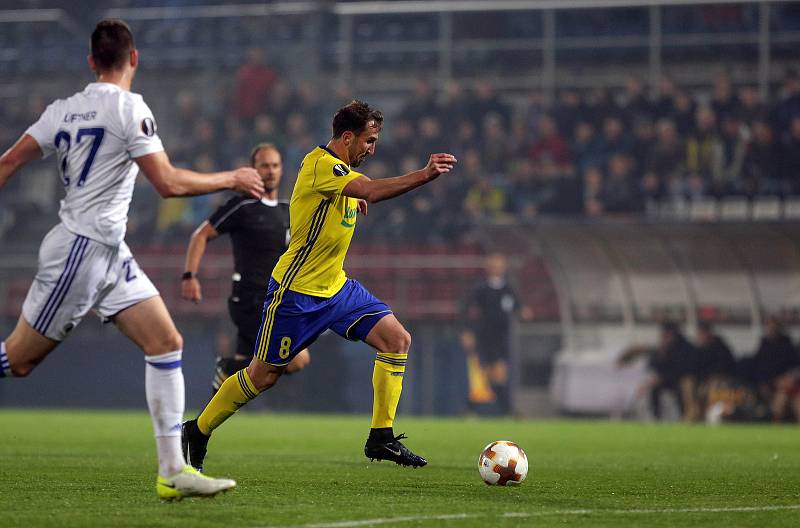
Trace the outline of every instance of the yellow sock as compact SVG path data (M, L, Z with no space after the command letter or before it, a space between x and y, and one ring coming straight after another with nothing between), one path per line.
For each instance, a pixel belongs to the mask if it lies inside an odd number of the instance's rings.
M232 415L241 407L256 397L259 393L256 389L246 370L242 369L235 374L227 378L197 419L197 426L203 434L208 435Z
M397 407L402 390L403 375L408 355L391 353L377 352L373 374L373 388L374 392L373 411L371 428L388 428L392 427Z

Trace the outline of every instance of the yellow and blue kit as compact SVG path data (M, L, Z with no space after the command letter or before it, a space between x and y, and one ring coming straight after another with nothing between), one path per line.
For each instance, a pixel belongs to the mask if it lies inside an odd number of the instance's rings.
M308 154L303 160L290 201L290 245L274 268L265 301L254 355L267 363L280 366L288 364L297 353L311 344L328 328L349 339L362 341L380 319L391 312L390 308L374 296L359 283L346 277L343 265L355 228L358 208L358 200L341 194L346 185L362 175L351 168L326 147L320 146Z

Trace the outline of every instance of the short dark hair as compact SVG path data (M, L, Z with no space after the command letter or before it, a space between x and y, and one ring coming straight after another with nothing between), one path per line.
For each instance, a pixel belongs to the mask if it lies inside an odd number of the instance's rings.
M117 19L104 19L99 22L91 36L91 55L97 68L101 70L114 70L122 68L127 61L131 50L135 47L134 38L129 26L124 21Z
M370 121L374 121L378 129L382 128L383 118L383 114L378 110L373 109L366 103L358 100L354 100L338 110L334 116L332 125L333 131L333 137L337 138L347 131L351 131L357 135L364 131Z
M255 168L255 163L257 154L262 150L272 150L278 153L280 157L280 152L276 145L269 143L260 143L253 148L250 155L250 163L251 167Z

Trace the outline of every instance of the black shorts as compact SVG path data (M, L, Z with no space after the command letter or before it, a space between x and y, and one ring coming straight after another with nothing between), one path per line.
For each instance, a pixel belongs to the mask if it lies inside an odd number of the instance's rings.
M266 288L245 287L239 283L234 283L233 291L228 300L228 307L230 316L237 329L237 337L236 354L242 356L249 357L253 355L257 336L260 327L264 300L266 292Z
M479 334L477 337L477 351L480 361L485 365L492 364L500 360L508 360L510 355L510 341L507 334Z

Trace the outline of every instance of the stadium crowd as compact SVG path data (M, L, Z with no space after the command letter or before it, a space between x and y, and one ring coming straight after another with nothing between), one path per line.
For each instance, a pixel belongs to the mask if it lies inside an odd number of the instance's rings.
M378 153L359 169L376 179L421 167L430 152L455 152L460 161L458 172L441 182L371 210L364 237L378 239L453 240L468 234L471 226L487 222L531 222L544 215L599 216L641 214L665 204L683 204L702 198L800 195L800 74L789 68L771 101L762 100L755 86L735 86L726 73L720 73L712 86L691 92L665 77L651 93L638 78L628 78L619 91L600 88L583 91L564 87L552 103L536 90L523 95L498 93L487 81L469 85L455 80L439 92L426 81L417 81L412 92L389 111ZM265 141L276 143L283 153L285 173L281 195L288 198L303 155L330 136L326 124L334 106L356 95L340 90L331 98L310 82L292 84L266 63L260 49L252 49L229 90L210 105L188 90L176 94L171 115L158 116L161 134L175 163L205 172L247 163L250 146ZM225 198L220 196L161 202L148 184L140 182L130 220L130 238L144 240L181 240ZM0 194L0 231L18 234L57 207L60 193L50 165L38 169L41 185L13 181L16 192ZM33 97L26 108L0 108L0 144L9 145L43 111L43 100Z

